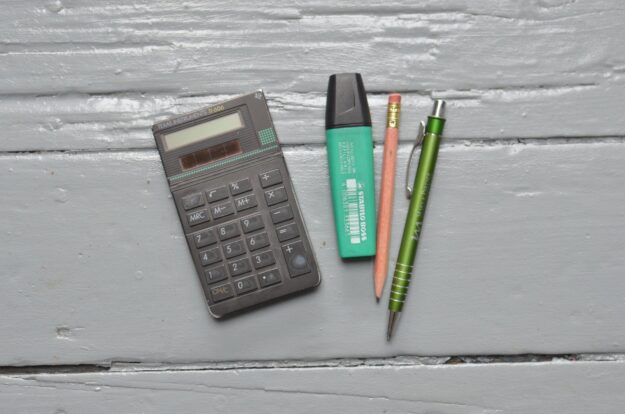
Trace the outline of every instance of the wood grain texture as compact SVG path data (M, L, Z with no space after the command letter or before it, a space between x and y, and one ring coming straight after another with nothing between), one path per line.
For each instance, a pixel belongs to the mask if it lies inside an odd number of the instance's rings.
M396 337L389 345L384 338L386 304L374 305L370 261L347 263L338 260L331 217L325 148L316 146L286 148L286 156L324 278L317 291L219 323L209 317L155 151L2 155L0 159L1 180L0 227L2 232L0 314L0 330L7 333L0 342L0 365L92 363L106 361L163 361L178 362L420 355L625 352L624 288L625 204L623 159L625 148L621 143L589 143L544 145L444 146L441 152L416 265L416 275ZM398 236L407 205L398 181L393 235ZM402 145L397 165L404 166L410 146ZM392 252L397 250L398 237L394 237ZM382 153L377 149L377 172Z
M0 41L0 151L154 147L148 130L154 120L262 87L269 94L280 134L284 143L323 143L323 106L328 74L344 71L361 71L371 95L375 123L383 127L385 92L396 90L406 94L402 139L413 139L417 121L430 109L431 97L448 99L452 119L446 131L449 139L493 138L621 136L625 134L622 99L625 87L625 8L619 0L584 2L557 0L531 2L442 0L421 2L399 1L297 3L273 0L261 6L243 1L191 2L151 1L88 1L52 0L45 2L8 0L0 13L3 31ZM381 140L383 128L375 136Z
M132 372L69 374L43 374L19 376L0 376L0 411L18 414L81 413L160 413L185 412L270 413L274 414L343 412L364 414L386 412L401 413L480 414L585 414L589 413L620 414L625 403L625 362L561 362L553 363L386 367L260 369L243 369L223 371Z

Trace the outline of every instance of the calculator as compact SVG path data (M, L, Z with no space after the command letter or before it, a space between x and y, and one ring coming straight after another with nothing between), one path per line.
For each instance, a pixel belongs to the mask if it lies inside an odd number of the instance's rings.
M153 132L170 188L192 258L200 280L211 315L218 318L287 295L317 286L320 282L320 274L291 180L263 92L256 92L157 123L153 127Z

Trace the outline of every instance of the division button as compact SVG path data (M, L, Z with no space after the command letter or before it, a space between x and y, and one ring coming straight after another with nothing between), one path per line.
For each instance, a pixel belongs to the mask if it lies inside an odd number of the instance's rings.
M217 232L220 240L226 240L236 236L240 234L239 228L236 222L231 222L217 227Z
M210 290L210 294L213 302L219 302L234 296L234 292L231 284L225 284L213 287Z
M234 284L237 294L240 295L257 289L257 283L254 276L250 276L234 281Z
M216 205L210 207L212 216L214 220L227 216L234 213L234 209L232 204L230 202L227 202Z
M274 270L267 271L258 275L258 279L261 287L262 288L276 284L281 281L281 277L279 271L276 269L272 269Z
M271 215L271 219L274 224L280 223L293 218L293 213L291 207L288 205L286 205L281 207L271 210L270 215Z
M291 223L280 227L276 228L276 233L279 241L282 242L292 239L299 236L299 232L296 223Z
M258 205L256 198L253 194L250 194L245 196L238 198L234 200L237 212L238 211L242 211L247 209L252 208Z
M275 263L275 259L273 254L271 251L267 251L256 254L252 256L252 262L255 269L262 268L271 265Z
M238 256L244 253L245 252L245 248L242 240L236 240L236 241L226 244L223 246L223 250L224 254L227 259Z
M208 212L205 208L202 210L196 211L192 213L187 213L187 219L189 226L195 226L195 225L209 221L210 219Z
M217 240L215 233L212 229L208 229L194 234L192 236L196 247L199 248L215 243Z
M261 233L257 234L248 237L247 242L248 248L252 251L268 246L270 243L268 235L265 231Z
M244 233L248 233L262 228L264 227L263 218L259 215L250 216L240 220Z
M209 203L215 202L221 200L222 200L228 197L228 193L226 188L227 187L224 186L212 189L206 191L206 196Z
M216 282L221 281L227 278L227 274L224 266L218 266L204 271L206 279L209 284L216 283Z
M228 265L231 276L235 276L246 273L251 271L251 266L249 261L246 257L235 261L229 262Z
M229 184L231 194L233 195L237 195L243 193L252 189L251 183L249 178L245 178L236 182L233 182Z
M203 196L201 192L197 192L185 196L181 198L183 207L186 210L190 210L200 206L204 205L204 200Z
M280 203L287 200L288 198L286 191L284 187L279 187L272 190L265 191L264 195L267 205L270 206Z
M259 174L259 179L262 187L265 188L282 182L281 172L277 169L269 171Z
M311 271L307 254L301 241L299 241L283 246L282 248L286 263L291 277L295 277L307 273Z
M221 257L218 246L210 249L203 251L202 250L199 254L200 260L202 265L205 266L221 261Z

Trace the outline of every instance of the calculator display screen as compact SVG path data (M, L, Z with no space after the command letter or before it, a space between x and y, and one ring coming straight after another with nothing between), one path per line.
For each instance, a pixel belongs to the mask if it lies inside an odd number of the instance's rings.
M167 151L169 151L226 133L231 132L244 127L244 123L240 114L237 110L237 112L218 118L184 129L162 136Z
M242 153L242 149L238 139L234 139L221 144L214 145L210 147L199 150L189 154L184 155L180 159L181 166L183 170L186 170L218 160Z

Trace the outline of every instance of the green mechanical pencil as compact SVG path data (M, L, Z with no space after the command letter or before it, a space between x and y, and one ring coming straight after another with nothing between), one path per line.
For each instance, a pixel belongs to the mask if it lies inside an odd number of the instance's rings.
M429 117L426 125L420 124L420 132L409 159L406 178L406 183L408 184L410 165L414 152L422 137L422 147L419 162L414 181L414 191L407 184L406 187L407 194L410 202L394 273L389 302L389 318L387 332L387 340L391 339L395 325L404 305L410 282L418 243L422 228L431 184L436 164L441 137L445 122L444 114L445 102L436 99L432 113Z

